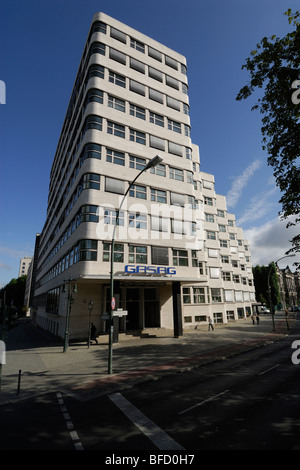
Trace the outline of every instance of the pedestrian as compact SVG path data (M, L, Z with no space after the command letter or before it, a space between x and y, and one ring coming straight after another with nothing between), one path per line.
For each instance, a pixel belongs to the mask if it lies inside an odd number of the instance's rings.
M260 319L258 314L257 313L256 318L257 323L259 326L259 323Z
M213 321L212 323L212 318L209 316L208 322L209 320L208 332L210 329L214 330Z
M96 333L97 329L95 325L92 322L91 327L91 339L95 341L96 343L97 345L98 343L98 341L96 337Z
M254 326L255 322L255 316L253 313L251 316L253 324Z

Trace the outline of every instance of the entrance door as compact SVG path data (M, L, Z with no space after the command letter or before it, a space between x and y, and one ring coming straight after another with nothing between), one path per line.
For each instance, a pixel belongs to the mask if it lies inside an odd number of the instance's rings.
M126 310L128 311L127 320L127 330L132 330L137 329L141 326L139 326L140 296L140 289L138 288L127 288L126 291Z
M145 326L146 328L153 327L160 327L160 317L159 302L156 288L144 288L144 314Z

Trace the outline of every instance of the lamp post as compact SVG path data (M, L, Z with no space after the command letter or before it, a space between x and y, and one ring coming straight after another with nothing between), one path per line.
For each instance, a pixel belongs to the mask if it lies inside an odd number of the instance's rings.
M267 279L268 285L268 291L269 295L270 307L272 317L273 329L275 331L274 311L274 310L272 302L270 284L270 277L271 267L269 267L268 276L268 281ZM280 258L276 261L274 262L275 266L281 260L285 258L297 256L294 254L291 255L287 255Z
M114 290L114 274L113 272L114 256L115 234L118 223L120 211L127 195L130 189L141 174L150 168L154 167L162 162L162 158L157 155L148 162L144 168L143 168L129 185L123 197L116 215L116 220L113 231L111 247L110 273L110 286L111 308L109 322L109 346L108 369L108 374L112 374L112 355L113 333L113 312L115 307Z
M91 331L91 316L93 308L93 304L94 305L92 300L90 300L88 305L89 313L89 322L88 339L88 348L90 347Z
M69 333L69 320L71 311L71 307L74 301L74 300L71 293L71 282L77 280L75 279L70 278L64 282L68 282L67 303L66 321L65 325L64 344L63 352L66 352L68 347ZM72 292L76 293L77 291L77 287L75 283L73 286ZM63 288L63 292L66 292L66 287L64 284Z

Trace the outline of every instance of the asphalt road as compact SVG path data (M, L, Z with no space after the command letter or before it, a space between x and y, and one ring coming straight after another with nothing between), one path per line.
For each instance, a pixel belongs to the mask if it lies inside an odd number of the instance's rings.
M66 394L49 393L39 397L0 408L1 433L0 450L103 450L102 459L107 458L117 451L137 452L142 451L181 454L207 450L300 450L300 365L292 363L292 343L300 338L299 326L292 334L275 343L191 370L149 381L125 390L83 401Z

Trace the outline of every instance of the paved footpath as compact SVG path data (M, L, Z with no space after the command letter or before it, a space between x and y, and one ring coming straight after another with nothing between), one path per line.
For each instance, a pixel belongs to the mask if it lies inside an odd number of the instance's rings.
M152 379L158 376L175 373L223 358L279 340L293 331L296 322L294 318L289 318L289 330L284 315L277 313L275 317L275 332L273 328L273 323L270 315L260 315L260 325L252 325L252 319L248 318L215 327L214 331L209 331L205 328L185 331L182 337L174 338L173 336L123 339L113 345L112 374L108 374L108 343L93 344L88 348L87 343L71 343L66 352L63 352L63 344L32 325L26 320L8 331L6 346L6 364L2 365L0 397L0 406L53 391L62 391L82 400L88 399L94 396L130 387L139 382Z

